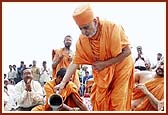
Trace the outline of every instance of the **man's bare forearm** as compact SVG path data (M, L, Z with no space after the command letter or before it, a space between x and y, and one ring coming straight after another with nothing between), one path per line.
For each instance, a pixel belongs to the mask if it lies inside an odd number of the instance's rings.
M52 67L53 69L56 68L59 62L58 61L54 61L52 64Z
M110 66L114 64L119 63L122 61L131 54L131 50L128 45L127 47L123 48L122 53L121 53L116 57L110 59L106 61L107 66Z
M158 108L158 105L159 101L153 94L148 91L145 93L153 107L156 109Z
M78 67L78 64L75 64L71 63L68 67L65 75L62 81L62 83L66 83L65 84L69 81L71 77L75 72Z

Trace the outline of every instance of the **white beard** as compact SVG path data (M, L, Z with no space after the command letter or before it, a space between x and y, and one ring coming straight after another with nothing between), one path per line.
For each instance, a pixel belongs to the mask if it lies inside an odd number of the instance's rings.
M95 35L97 31L97 26L96 28L93 32L93 33L86 37L90 38L94 36Z

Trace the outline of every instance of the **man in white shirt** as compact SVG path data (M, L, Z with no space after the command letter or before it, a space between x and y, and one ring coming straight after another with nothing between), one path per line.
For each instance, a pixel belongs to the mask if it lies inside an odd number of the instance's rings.
M161 53L157 53L157 63L151 68L155 70L156 70L157 66L161 63L160 62L163 58L162 54Z
M4 99L3 97L4 101L4 110L6 111L10 111L11 109L11 107L9 101L9 95L7 89L7 87L4 87Z
M13 67L13 73L15 85L17 82L17 70L16 65L11 66Z
M12 65L9 65L9 66L8 79L9 80L14 80L14 75L12 69L13 69Z
M18 106L19 104L18 111L31 111L32 108L40 104L43 104L43 91L41 86L39 82L38 81L34 81L33 78L33 77L32 73L31 68L24 68L22 72L23 76L23 80L22 80L16 84L15 88L16 92L16 99Z
M40 75L40 83L43 87L44 85L44 84L50 80L51 80L50 75L50 70L51 69L47 68L47 62L45 61L43 61L42 66L44 67L41 68Z
M33 76L33 80L34 80L39 82L40 76L40 69L41 68L37 67L37 61L35 60L33 60L33 63L31 69Z
M135 69L142 70L140 71L145 70L146 70L145 62L146 60L142 52L142 47L141 46L137 46L138 57L135 59Z
M16 104L15 99L16 98L15 93L14 85L11 84L8 79L5 79L4 82L4 110L7 111L11 111L15 109L16 108Z

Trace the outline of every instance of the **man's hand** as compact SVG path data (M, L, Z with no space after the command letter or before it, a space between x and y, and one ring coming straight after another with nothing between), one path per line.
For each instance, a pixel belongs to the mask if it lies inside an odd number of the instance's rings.
M138 58L141 58L141 54L139 52L138 54Z
M54 90L57 94L57 90L60 95L62 91L65 86L65 83L61 82L61 83L57 85L54 87Z
M40 96L36 96L34 97L33 98L33 104L44 104L43 98L40 98Z
M52 67L53 69L56 68L57 64L59 64L59 62L63 59L64 55L61 55L57 57L53 60Z
M59 62L63 59L64 55L62 55L58 57L58 60Z
M72 57L73 56L69 55L68 60L70 63L72 61Z
M137 84L136 88L137 88L144 92L144 94L147 94L148 92L148 90L144 84Z
M39 103L37 102L41 101L39 96L35 96L33 99L34 103Z
M164 100L160 100L162 101L159 101L158 106L158 111L163 111L164 109Z
M104 70L102 69L106 68L106 64L105 61L97 61L92 64L92 69L99 71Z
M31 91L31 80L33 79L27 79L26 86L26 91Z

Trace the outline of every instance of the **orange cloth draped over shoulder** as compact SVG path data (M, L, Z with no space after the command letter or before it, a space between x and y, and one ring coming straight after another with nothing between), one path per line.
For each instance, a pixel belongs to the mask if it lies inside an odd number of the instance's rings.
M131 109L131 97L133 86L133 81L134 68L133 61L131 56L128 56L121 62L117 64L112 65L98 72L94 70L93 71L94 82L95 82L92 87L91 96L91 101L93 106L93 110L99 110L103 111L110 110L122 110L122 111ZM99 18L97 18L99 25L96 35L95 35L91 38L87 38L81 34L78 41L77 42L76 47L76 51L73 59L73 63L78 64L87 64L92 65L93 62L98 61L103 61L115 57L121 53L123 48L129 45L130 45L127 37L124 32L123 28L121 26L108 21L99 21Z
M164 78L162 77L157 77L145 83L145 85L150 92L159 100L162 100L164 97ZM157 111L152 105L149 100L147 96L140 90L135 90L133 93L133 100L141 98L143 98L143 100L135 109L135 111Z
M67 53L66 52L64 48L60 48L62 49L57 49L52 51L52 60L54 60L58 57L62 55L64 55L63 59L62 59L55 69L53 69L52 74L52 79L55 79L56 78L56 74L58 71L59 70L61 69L59 68L66 68L66 70L71 62L69 59L69 54ZM73 81L76 85L78 90L79 90L80 86L79 76L77 74L73 74L75 75L72 75L72 83ZM71 54L72 56L74 55L72 54Z
M71 62L69 59L69 54L65 52L67 51L63 48L59 49L57 49L52 51L52 60L54 60L59 57L63 55L64 56L62 60L60 62L54 70L53 68L52 75L52 79L56 78L56 74L58 71L59 70L61 69L59 68L67 68Z
M76 98L81 102L82 102L82 99L81 99L79 94L78 93L76 85L72 82L70 81L62 91L61 95L63 98L64 103L71 107L77 107L77 106L73 100L71 96L72 92ZM37 106L31 110L34 111L52 111L52 110L48 103L48 99L50 95L55 94L54 89L52 89L56 86L55 79L51 81L46 83L44 86L44 88L46 92L46 102L45 106L41 106L41 105L39 106Z

